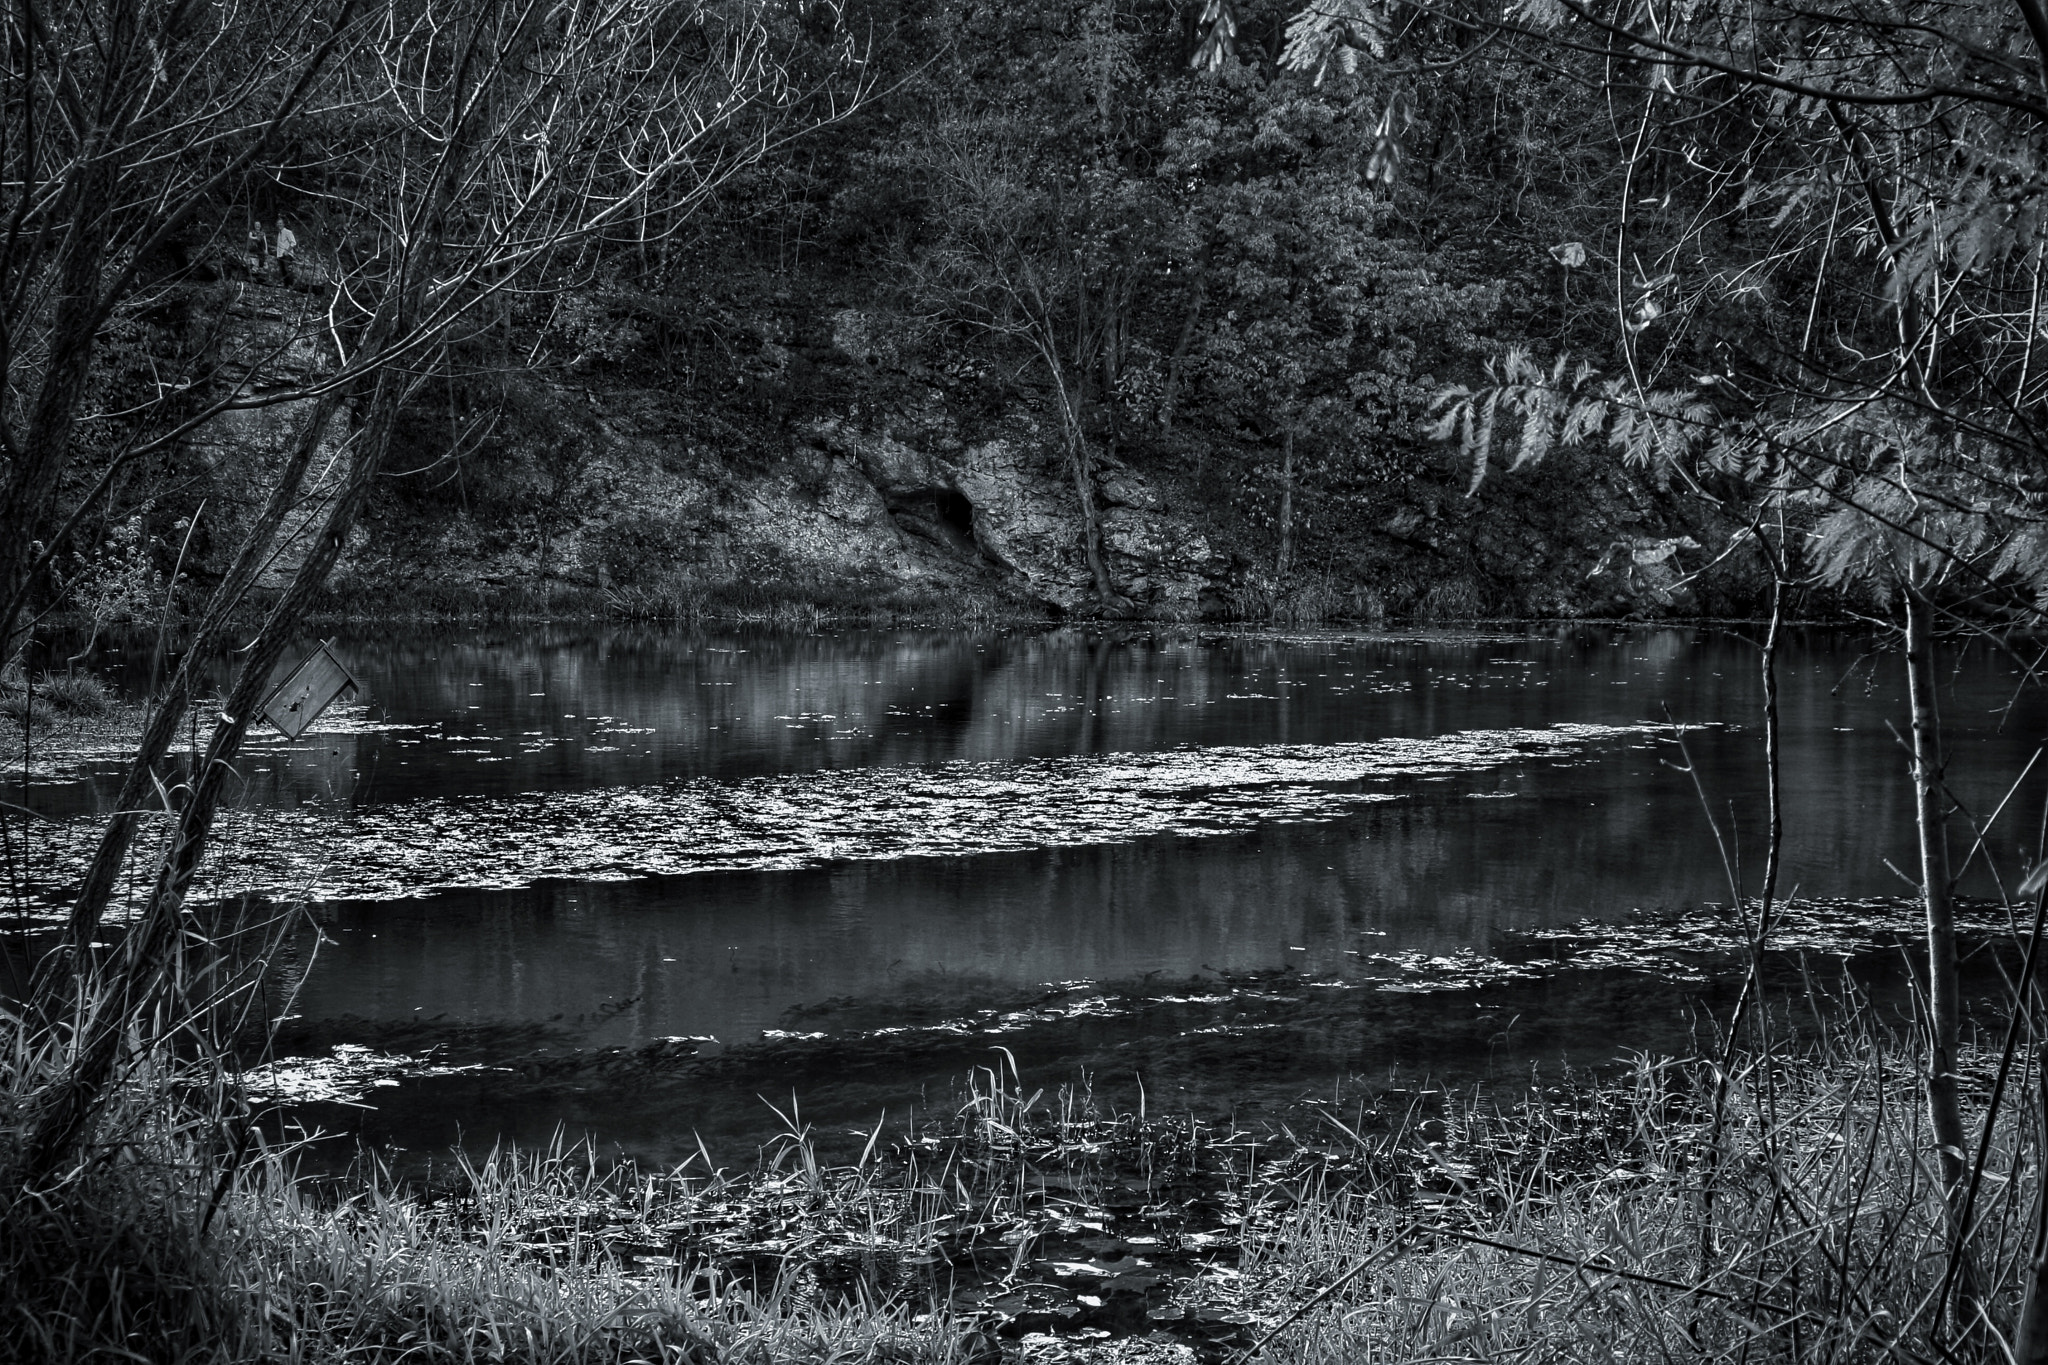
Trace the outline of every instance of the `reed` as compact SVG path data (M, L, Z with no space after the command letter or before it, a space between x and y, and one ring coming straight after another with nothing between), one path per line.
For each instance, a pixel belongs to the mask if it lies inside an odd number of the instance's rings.
M88 672L44 673L31 687L19 678L0 677L0 719L18 726L33 719L46 721L54 715L73 718L93 719L106 716L118 710L119 702L114 692L98 678Z
M153 1014L128 1032L113 1080L98 1093L78 1148L54 1172L24 1176L41 1106L58 1090L94 1020L120 998L105 977L89 967L0 1018L0 1361L341 1362L787 1362L950 1362L967 1338L946 1315L871 1296L823 1293L806 1257L782 1257L768 1273L739 1275L657 1254L650 1218L675 1218L723 1197L730 1180L674 1171L649 1179L573 1145L458 1162L452 1188L404 1186L372 1162L342 1180L304 1174L302 1143L282 1140L278 1117L251 1111L227 1041L262 1034L260 982L288 927L287 918L216 925L194 920L172 956L155 967L166 983Z
M104 1115L96 1158L32 1198L16 1197L0 1214L0 1358L25 1361L304 1362L721 1362L918 1363L959 1361L967 1335L946 1316L850 1296L825 1296L800 1262L766 1282L617 1254L617 1240L594 1235L633 1182L600 1171L587 1149L500 1155L466 1166L460 1192L435 1198L404 1190L374 1168L342 1182L299 1175L292 1150L197 1118L189 1064L134 1072Z
M829 1164L794 1105L756 1168L729 1174L700 1161L649 1174L570 1144L461 1160L433 1181L405 1184L371 1164L342 1179L299 1175L294 1153L242 1122L227 1071L159 1050L131 1069L101 1118L93 1158L33 1200L16 1199L0 1227L0 1355L37 1360L902 1362L992 1360L1003 1325L985 1308L954 1312L947 1291L971 1278L992 1292L1043 1273L1040 1244L1059 1217L1100 1208L1120 1181L1154 1200L1199 1179L1228 1218L1221 1248L1190 1259L1165 1319L1216 1324L1206 1355L1277 1362L1726 1359L1730 1361L1997 1360L2018 1305L2042 1157L2037 1115L2009 1108L1992 1123L1972 1238L1974 1320L1943 1326L1949 1226L1905 1040L1851 1026L1808 1048L1742 1060L1723 1087L1708 1064L1641 1060L1624 1074L1421 1099L1301 1131L1245 1135L1151 1114L1101 1112L1085 1087L1027 1088L1007 1055L969 1080L957 1109L898 1137L878 1126L856 1161ZM49 1069L15 1028L0 1140L12 1137L24 1081ZM1964 1082L1981 1120L1993 1056L1972 1055ZM1060 1338L1038 1337L1032 1353L1058 1355Z
M1642 1061L1625 1079L1500 1108L1470 1104L1438 1120L1407 1185L1308 1189L1247 1245L1237 1295L1270 1322L1255 1350L1259 1359L1291 1362L1724 1359L1733 1361L1994 1360L2010 1358L2005 1334L2018 1312L2042 1163L2038 1115L1999 1114L1985 1145L1985 1192L1973 1217L1971 1318L1947 1327L1942 1307L1952 1255L1941 1179L1932 1163L1911 1053L1900 1041L1863 1030L1795 1055L1749 1060L1727 1086L1719 1125L1711 1067ZM1980 1081L1991 1057L1970 1058Z
M62 673L45 673L37 688L48 704L63 712L83 716L100 716L112 711L117 703L114 693L99 678L89 673L69 671Z
M1959 1258L1911 1042L1849 1002L1806 1044L1778 1043L1760 1013L1751 1052L1706 1049L1716 1060L1640 1061L1619 1074L1501 1081L1458 1095L1425 1088L1306 1126L1249 1132L1181 1116L1104 1109L1088 1086L1029 1083L1006 1049L971 1073L954 1103L917 1124L877 1122L852 1162L829 1160L794 1099L779 1134L735 1173L711 1165L647 1172L564 1141L532 1153L503 1148L402 1180L368 1160L344 1178L308 1175L277 1120L250 1111L225 1042L262 1026L257 989L284 922L218 925L205 939L195 919L179 958L163 963L166 1003L130 1036L77 1153L53 1178L0 1185L0 1361L341 1362L987 1362L1033 1325L1024 1311L1003 1307L1019 1286L1048 1283L1077 1255L1117 1258L1142 1243L1175 1268L1137 1326L1179 1333L1216 1361L2000 1360L2018 1318L2043 1188L2042 1078L2032 1052L1965 1052L1959 1081L1976 1148L1967 1256ZM104 1001L80 997L0 1016L0 1169L15 1170L41 1102ZM1031 1338L1031 1354L1105 1360L1080 1334ZM1119 1254L1073 1250L1145 1234Z

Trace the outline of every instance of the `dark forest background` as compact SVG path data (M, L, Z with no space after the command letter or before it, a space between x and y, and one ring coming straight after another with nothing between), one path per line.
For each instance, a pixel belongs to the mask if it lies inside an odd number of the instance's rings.
M1916 572L1995 615L2026 608L2037 563L2041 86L2029 5L1852 7L1836 12L1270 3L850 0L847 4L611 5L593 13L502 5L276 12L239 30L182 5L77 7L37 42L17 25L11 111L20 211L8 243L10 456L8 612L107 622L195 612L230 572L309 422L323 451L375 427L380 449L320 600L339 611L761 612L777 608L1274 619L1756 613L1781 578L1799 611L1880 613ZM396 35L433 31L400 56L491 93L475 156L429 205L434 139L377 72ZM161 98L95 135L55 89L129 90L146 67ZM65 380L62 272L85 241L98 292ZM453 33L512 33L489 82L451 67ZM77 384L58 459L35 455L53 377ZM523 72L508 53L582 24L597 36ZM288 535L251 581L281 592L305 550ZM432 245L410 286L394 264L432 210ZM160 56L129 71L102 39L121 30ZM294 508L320 505L319 455ZM387 377L375 420L362 375Z

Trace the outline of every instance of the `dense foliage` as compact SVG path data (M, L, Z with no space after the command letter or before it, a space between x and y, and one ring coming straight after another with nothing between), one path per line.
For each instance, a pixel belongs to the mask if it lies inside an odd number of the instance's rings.
M1656 304L1613 260L1652 261L1699 244L1683 185L1627 220L1625 246L1608 241L1615 207L1676 172L1635 168L1597 56L1557 49L1535 60L1454 17L1424 13L1318 29L1287 6L1048 0L973 6L866 0L855 5L612 6L606 21L645 33L650 59L621 66L594 46L566 50L485 136L501 140L461 176L446 228L454 283L387 352L409 374L387 467L366 505L371 549L423 540L452 519L473 524L477 555L515 546L538 576L616 585L686 556L657 512L633 514L634 470L600 458L603 394L625 386L673 394L683 438L668 459L708 461L744 480L821 413L899 402L892 386L937 378L971 435L1025 406L1045 414L1078 510L1076 538L1102 606L1118 610L1126 587L1103 555L1097 509L1103 479L1134 462L1197 507L1236 577L1279 599L1293 581L1426 551L1439 517L1470 518L1457 454L1426 439L1435 397L1518 345L1614 368L1642 345L1628 318ZM375 86L395 18L544 15L475 4L317 29L310 10L283 16L264 62L217 42L193 60L264 72L276 126L237 113L217 134L241 159L184 181L143 246L108 248L136 277L106 293L91 369L107 400L88 411L48 500L9 508L48 554L18 566L19 594L104 617L145 616L180 563L206 587L226 568L270 473L246 468L248 409L276 410L326 387L336 348L373 314L395 219L364 192L432 183L391 133L413 115ZM1778 323L1754 306L1716 338L1646 365L1653 385ZM851 310L869 318L885 365L848 373L832 319ZM1539 549L1577 577L1611 547L1575 523ZM40 373L34 344L14 343L9 375L19 414ZM1600 491L1652 532L1682 514ZM1484 497L1558 505L1570 496L1534 483ZM566 559L555 543L600 508L603 523ZM1717 223L1717 249L1741 257L1738 226ZM175 16L129 7L143 29ZM20 279L55 268L29 253Z
M452 181L436 297L362 368L399 357L409 373L392 464L367 512L386 538L457 516L475 520L481 545L525 545L538 572L621 581L669 551L662 522L610 516L581 565L556 561L552 544L590 508L630 503L632 476L593 460L594 425L548 394L631 384L675 393L690 433L734 472L776 456L798 418L892 399L888 376L833 369L832 314L869 316L893 375L938 376L970 425L1027 403L1051 417L1097 599L1122 601L1097 525L1101 479L1134 460L1201 500L1240 577L1270 584L1423 541L1405 527L1463 496L1527 498L1486 475L1602 440L1644 477L1703 495L1650 517L1724 538L1762 516L1791 518L1785 571L1871 607L1905 579L1941 580L1943 598L2025 606L2048 570L2036 517L2042 86L2030 3L1783 9L1525 6L1021 0L965 5L869 0L850 5L613 6L502 91L475 161ZM266 11L262 23L195 25L178 5L68 6L38 40L18 29L10 87L20 215L9 241L9 524L25 531L3 577L10 612L63 602L103 616L146 615L180 561L219 574L263 478L216 467L234 411L315 393L394 279L385 247L433 172L393 131L440 115L379 82L444 50L462 24L568 24L542 7L396 8L335 23L309 9ZM48 73L65 64L140 101L107 115L122 154L95 160L52 110ZM187 79L136 83L148 40L182 44ZM129 67L66 44L132 29ZM1550 486L1584 485L1600 455ZM108 213L71 214L104 190Z
M1599 433L1626 460L1680 474L1745 517L1776 521L1780 572L1841 587L1861 606L1882 612L1906 592L1948 607L2032 613L2048 569L2038 509L2045 454L2039 422L2045 57L2048 23L2032 0L1997 3L1729 11L1533 6L1497 30L1504 41L1604 55L1626 188L1583 260L1609 266L1610 347L1508 349L1477 388L1451 397L1440 434L1457 437L1478 485L1498 444L1518 467Z

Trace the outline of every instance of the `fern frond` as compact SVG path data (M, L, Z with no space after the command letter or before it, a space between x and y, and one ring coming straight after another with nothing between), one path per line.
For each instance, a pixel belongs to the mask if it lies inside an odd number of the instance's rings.
M1652 418L1650 425L1654 435L1654 449L1659 459L1666 465L1675 465L1682 460L1690 444L1690 430L1684 422L1668 417Z
M1477 490L1483 482L1492 445L1496 416L1501 397L1501 390L1494 390L1487 395L1482 403L1477 433L1470 456L1472 463L1472 477L1467 492L1468 497Z
M1552 444L1552 404L1544 402L1525 415L1517 451L1510 470L1518 470L1540 462L1548 453Z
M1289 20L1280 64L1292 70L1313 70L1315 83L1320 85L1334 56L1341 60L1344 69L1355 69L1356 46L1364 46L1376 58L1384 58L1387 51L1387 25L1372 0L1314 0Z
M1636 428L1638 424L1638 414L1633 407L1622 406L1616 408L1609 431L1609 445L1631 463L1637 462Z
M1992 571L1993 577L2016 576L2028 585L2038 597L2048 596L2048 526L2036 524L2024 527L2009 536L2001 547Z
M1466 386L1458 383L1439 390L1432 401L1429 410L1433 413L1438 413L1470 397L1473 392Z
M1427 435L1432 441L1448 441L1458 429L1461 417L1466 415L1469 405L1461 403L1449 407L1443 411L1436 421L1428 428Z
M1587 436L1599 430L1607 421L1608 405L1602 398L1583 398L1572 405L1565 418L1559 436L1559 443L1567 447L1575 447Z

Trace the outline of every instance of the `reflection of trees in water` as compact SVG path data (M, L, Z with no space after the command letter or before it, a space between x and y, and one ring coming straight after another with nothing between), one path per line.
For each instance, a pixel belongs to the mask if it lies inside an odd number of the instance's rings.
M371 1120L427 1146L406 1124L582 1124L654 1146L700 1122L745 1136L765 1122L756 1096L801 1088L806 1115L859 1119L932 1098L1000 1041L1041 1084L1092 1072L1106 1094L1144 1075L1149 1102L1225 1109L1425 1071L1435 1079L1540 1055L1588 1062L1624 1046L1680 1046L1686 1021L1669 980L1630 972L1579 972L1441 996L1222 981L1216 974L1277 969L1362 979L1374 953L1440 955L1502 947L1502 931L1720 900L1725 883L1690 783L1662 765L1669 746L1615 738L1571 761L1499 763L1444 780L1400 779L1403 799L1318 822L1277 820L1231 835L884 862L438 895L421 901L336 907L295 1026L311 1043L394 1037L409 1051L446 1039L469 1059L565 1066L546 1081L493 1073L490 1093L406 1087ZM922 818L949 828L969 774L819 772L754 784L722 779L829 768L1200 748L1157 762L1192 775L1175 799L1203 806L1234 745L1325 744L1581 721L1733 721L1687 737L1720 814L1733 817L1745 857L1761 849L1751 646L1699 632L1580 631L1518 644L1212 637L1133 628L988 634L882 631L813 638L591 631L365 647L388 677L419 659L406 705L442 715L489 691L530 729L606 713L660 729L664 755L551 753L494 765L516 790L606 788L549 805L571 826L662 793L661 778L688 771L769 837L804 823L846 830L830 800L858 814L934 797ZM1790 889L1876 895L1901 889L1880 859L1911 842L1905 766L1882 722L1904 711L1888 677L1835 689L1856 651L1820 636L1785 651ZM2012 736L2040 733L2041 715L1991 716L2010 694L2007 673L1972 659L1955 680L1957 773L1994 797L2026 756ZM1139 761L1088 758L1031 766L1058 775L1013 819L979 796L959 815L1031 837L1033 815L1087 821L1144 784ZM737 1046L704 1072L680 1071L665 1038L708 1033ZM804 710L862 719L856 739L828 741L776 718ZM1050 1002L1047 1016L985 1034L974 1016ZM792 802L787 820L745 802L763 784ZM458 785L471 774L445 758L436 778ZM1268 815L1283 798L1276 787L1251 798ZM1108 996L1103 1013L1058 1006ZM513 818L487 832L521 838ZM797 1036L758 1045L763 1028Z
M426 1002L459 1018L576 1018L607 998L636 1002L621 1023L639 1038L780 1026L783 1010L847 1000L831 1026L883 1027L909 1002L931 998L944 1010L971 1011L992 991L1082 978L1183 980L1209 972L1291 968L1350 975L1370 953L1486 947L1501 928L1575 918L1670 875L1653 849L1556 870L1529 860L1480 856L1502 840L1495 803L1415 801L1330 825L1278 827L1235 838L1052 850L952 860L853 863L798 872L699 875L680 879L444 894L427 901L339 909L304 1010L407 1018Z
M1339 742L1571 720L1748 720L1755 678L1746 643L1691 631L1578 631L1524 641L1207 637L1188 628L1021 632L860 631L831 636L607 629L398 634L344 639L343 650L369 682L375 713L451 723L421 745L412 734L323 735L309 753L247 758L240 800L251 805L396 801L462 791L494 794L653 784L678 776L746 777L751 774L1224 745ZM1380 904L1423 904L1464 924L1485 918L1487 897L1549 913L1607 913L1606 903L1661 904L1656 882L1626 885L1620 869L1681 867L1686 895L1719 896L1693 876L1708 844L1704 819L1687 787L1649 750L1630 750L1589 773L1555 772L1500 807L1542 803L1541 817L1496 810L1459 854L1478 868L1436 892L1425 868L1386 873L1407 891L1372 890ZM1857 677L1837 691L1856 649L1823 635L1789 647L1784 682L1787 721L1788 885L1804 890L1885 890L1881 846L1901 837L1908 796L1904 771L1881 726L1895 706L1890 680ZM2014 766L1990 708L2007 700L2008 678L1988 660L1968 660L1959 676L1954 739L1968 801L1994 801ZM1744 730L1697 731L1690 741L1720 815L1731 817L1742 851L1759 849L1760 782ZM600 737L604 715L654 734ZM1601 866L1613 869L1599 895L1575 889ZM2036 717L2013 716L2004 734L2028 733ZM1588 866L1577 881L1554 873L1568 862Z

